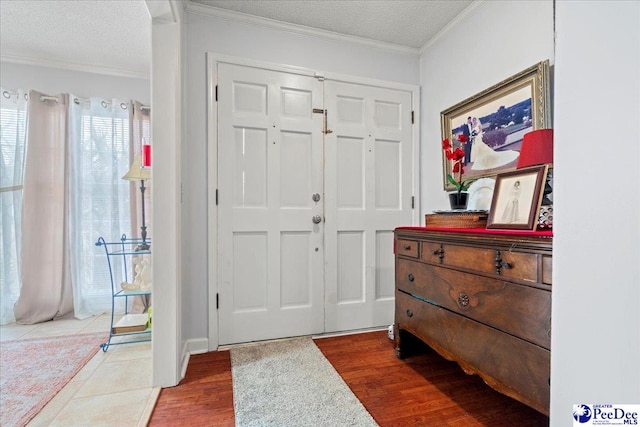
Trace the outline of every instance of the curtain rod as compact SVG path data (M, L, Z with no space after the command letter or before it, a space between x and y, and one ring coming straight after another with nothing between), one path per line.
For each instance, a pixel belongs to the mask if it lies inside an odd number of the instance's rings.
M54 101L58 104L60 102L59 98L55 96L46 95L42 95L38 98L43 102L49 100ZM18 95L18 92L5 90L1 93L5 98L9 99L11 96ZM82 102L85 103L89 103L91 99L82 98L78 97L74 97L73 102L78 105ZM113 103L108 101L104 100L100 102L104 109L105 108ZM152 109L151 107L143 104L139 106L141 111ZM120 105L121 108L126 110L128 107L126 103L122 102ZM29 98L25 91L25 99Z
M4 98L9 99L11 99L12 96L15 96L17 98L21 97L20 96L20 94L18 91L4 90L3 90L2 94ZM25 92L23 92L23 96L26 102L27 99L28 101L28 94Z
M73 102L78 105L81 103L89 103L92 101L89 99L77 97L74 97ZM100 105L104 108L107 108L107 106L112 105L112 102L104 100L102 100ZM121 101L120 106L124 110L128 109L128 105L126 103L122 102Z
M78 104L81 102L86 102L86 103L90 102L90 99L87 99L75 97L74 99L74 103ZM141 112L143 110L150 110L151 108L150 106L146 105L141 105L140 108ZM107 105L111 105L111 102L103 100L101 104L105 109ZM122 109L126 109L128 108L127 104L123 102L120 105Z
M60 102L58 98L54 96L42 95L39 98L41 102L43 102L49 100L54 101L57 103L59 103Z

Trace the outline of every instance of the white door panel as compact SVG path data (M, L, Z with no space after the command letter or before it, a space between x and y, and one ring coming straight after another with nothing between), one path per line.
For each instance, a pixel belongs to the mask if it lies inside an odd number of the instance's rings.
M327 81L325 87L328 126L332 132L325 137L325 256L326 260L325 279L325 327L327 332L388 325L393 322L394 298L393 231L395 227L412 223L413 155L413 134L411 120L412 96L410 92L368 86Z
M322 193L322 115L313 113L313 108L322 108L322 84L311 77L219 63L218 68L219 101L218 158L219 205L218 210L218 265L220 344L226 344L317 333L324 329L322 224L316 225L312 222L313 215L322 215L322 203L312 201L312 193Z
M412 200L415 169L413 131L411 123L412 92L311 78L286 72L218 63L218 110L217 166L219 195L217 233L217 289L219 293L219 344L225 344L388 325L393 322L395 276L393 250L393 229L413 222ZM329 132L323 133L325 115L314 113L313 109L326 110ZM318 225L311 222L314 215L324 219ZM314 192L320 195L319 202L312 199Z

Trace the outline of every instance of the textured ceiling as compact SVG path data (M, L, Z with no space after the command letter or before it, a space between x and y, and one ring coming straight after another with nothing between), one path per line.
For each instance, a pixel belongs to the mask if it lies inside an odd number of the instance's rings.
M363 38L419 49L473 2L472 0L341 0L256 1L252 0L191 0L191 2L270 19Z
M148 78L150 67L150 17L144 0L0 0L0 60L66 68L110 74ZM475 0L423 0L419 1L399 0L341 0L187 0L184 5L192 4L214 13L223 13L243 19L248 15L266 18L276 21L397 45L405 48L418 49L427 43Z
M0 49L1 59L15 62L32 63L113 74L136 76L148 78L149 74L151 53L150 45L151 19L144 0L57 0L53 1L23 0L0 0Z

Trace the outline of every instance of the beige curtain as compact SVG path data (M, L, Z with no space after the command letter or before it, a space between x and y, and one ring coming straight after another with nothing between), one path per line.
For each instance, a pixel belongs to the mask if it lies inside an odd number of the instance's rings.
M22 253L21 272L22 283L19 297L14 307L16 322L22 324L31 324L50 320L73 314L73 302L69 263L67 252L68 238L66 216L68 196L65 183L65 167L67 147L68 117L68 107L69 97L65 94L50 97L36 91L30 91L28 106L27 147L23 186L22 224L29 224L28 228L23 226L21 249Z
M142 146L146 144L151 144L150 125L150 109L138 101L132 101L132 110L130 114L130 165L135 155L142 155ZM131 215L131 221L132 237L141 237L142 212L141 201L140 182L136 181L132 181L130 185ZM145 182L145 224L147 228L147 239L152 238L151 207L152 181L149 180ZM132 312L145 312L151 304L151 298L147 296L143 296L134 299L133 303Z

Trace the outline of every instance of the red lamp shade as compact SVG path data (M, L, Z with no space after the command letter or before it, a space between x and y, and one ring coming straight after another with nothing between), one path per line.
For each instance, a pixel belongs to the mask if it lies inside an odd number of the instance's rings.
M146 144L144 145L143 146L143 167L150 167L151 165L151 145L147 144Z
M517 166L518 169L531 166L544 164L553 163L553 129L539 129L527 133L524 135Z

